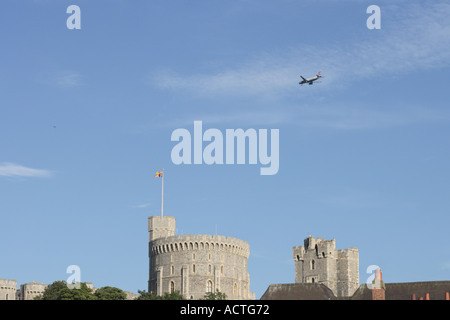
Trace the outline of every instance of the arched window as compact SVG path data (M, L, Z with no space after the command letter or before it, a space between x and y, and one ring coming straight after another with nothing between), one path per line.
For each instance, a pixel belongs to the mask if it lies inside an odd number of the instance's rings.
M212 292L212 282L213 281L209 280L207 282L206 288L206 292Z
M175 291L175 285L173 281L171 281L170 284L169 292L172 293Z

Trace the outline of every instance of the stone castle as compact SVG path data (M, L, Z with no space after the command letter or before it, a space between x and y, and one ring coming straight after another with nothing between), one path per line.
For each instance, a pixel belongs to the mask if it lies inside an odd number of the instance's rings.
M35 281L25 284L21 284L19 289L16 288L18 284L16 280L0 279L0 300L33 300L37 296L41 295L44 291L47 286L43 283L38 283Z
M18 290L18 284L16 280L8 279L0 279L0 300L32 300L36 297L41 296L44 292L48 285L43 283L39 283L35 281L29 283L21 284ZM126 294L126 300L131 300L135 299L139 295L126 291L123 292ZM98 289L93 286L92 282L86 282L87 287L91 289L94 293Z
M226 294L228 299L238 300L243 299L254 299L254 293L250 291L250 281L247 266L249 254L249 244L245 241L230 237L214 235L185 235L179 236L175 235L176 218L169 216L153 216L148 218L149 244L149 272L148 291L160 295L171 292L178 291L188 299L202 299L207 292L219 291Z
M334 294L337 297L351 296L359 288L359 253L357 248L351 248L343 250L336 250L335 240L325 240L321 238L315 239L312 235L304 240L304 246L293 247L293 256L295 264L295 283L321 283L328 287Z
M170 216L150 216L148 220L149 244L149 268L148 291L160 295L178 291L187 299L203 299L206 293L218 291L226 294L228 300L252 300L256 297L250 290L250 279L247 267L249 252L249 244L242 240L230 237L214 235L175 235L176 219ZM279 284L271 284L260 299L264 300L392 300L441 299L450 300L450 281L398 283L383 283L381 275L381 270L377 268L374 282L371 289L367 284L359 284L359 252L357 248L337 249L335 241L309 236L302 246L293 247L293 255L295 270L295 283ZM35 281L21 285L18 290L16 280L0 279L0 300L30 300L43 293L47 285ZM126 291L128 301L139 296ZM95 293L92 283L86 283Z

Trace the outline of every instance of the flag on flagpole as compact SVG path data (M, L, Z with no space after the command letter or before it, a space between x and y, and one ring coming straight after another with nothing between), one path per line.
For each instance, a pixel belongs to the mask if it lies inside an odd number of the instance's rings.
M157 171L154 177L160 177L162 178L161 191L161 219L163 216L163 198L164 184L164 180L163 171L165 170L160 170L162 171Z

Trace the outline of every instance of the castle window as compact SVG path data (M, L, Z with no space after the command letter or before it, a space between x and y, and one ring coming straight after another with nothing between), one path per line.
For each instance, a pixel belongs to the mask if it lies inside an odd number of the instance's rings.
M173 293L175 290L175 285L173 281L171 281L170 284L170 288L169 289L170 293Z
M173 276L174 272L174 267L172 264L171 269L171 273Z
M193 256L193 259L194 261L196 257L195 254L194 252L192 258Z
M311 262L311 270L314 270L315 268L315 262L313 259Z
M315 283L315 278L312 278L312 283Z
M225 267L221 266L221 273L223 276L224 272L224 268Z
M206 292L212 292L212 282L213 281L209 280L207 281Z
M193 264L192 267L192 272L195 273L195 264Z
M233 290L233 295L237 296L238 292L238 288L236 283L234 283Z
M208 264L208 272L211 273L211 269L212 269L210 264L209 266Z
M301 256L297 255L297 261L300 261L300 257Z

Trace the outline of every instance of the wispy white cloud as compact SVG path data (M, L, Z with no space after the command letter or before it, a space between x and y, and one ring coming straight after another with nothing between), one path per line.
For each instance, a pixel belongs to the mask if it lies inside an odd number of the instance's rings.
M82 76L79 72L71 71L58 71L60 72L48 73L42 73L37 75L36 81L41 84L58 87L65 88L69 88L76 87L82 85Z
M81 76L79 73L73 72L67 72L69 73L64 73L54 78L56 86L65 87L73 87L81 85Z
M299 71L306 75L315 74L320 67L327 77L323 84L324 87L331 85L343 74L349 79L357 80L363 78L392 75L420 70L427 70L450 65L450 3L441 1L424 1L419 3L386 4L383 8L382 29L368 32L379 33L376 37L368 36L359 42L326 47L304 46L295 49L275 51L262 54L249 62L213 73L183 75L173 71L162 71L151 78L151 84L161 89L174 90L184 90L191 93L205 95L226 95L230 94L263 95L286 94L298 89L293 83L299 78Z
M145 204L140 204L131 206L132 208L136 208L140 209L149 207L150 205L150 203L143 203Z
M53 174L51 172L47 170L37 169L27 167L12 163L6 163L0 163L0 176L13 177L49 177Z
M239 125L252 126L262 126L267 125L274 126L289 122L291 116L289 113L282 111L273 112L272 110L260 110L254 111L250 110L245 112L241 111L224 113L200 113L186 117L172 118L165 121L162 121L157 124L152 124L152 128L161 128L188 127L193 125L193 121L203 121L204 127L212 126L231 125L235 126Z
M387 110L383 110L371 105L347 105L335 104L331 105L327 104L319 104L312 106L304 106L300 108L293 114L289 118L291 122L304 127L324 128L350 130L367 129L371 129L383 127L391 127L409 125L420 123L431 123L446 122L450 121L450 111L446 110L427 108L411 105L406 107L398 106L394 106Z
M240 127L244 128L269 126L273 128L283 125L294 125L305 129L310 128L341 130L362 130L403 126L418 124L450 122L450 110L437 109L429 107L423 107L411 105L405 106L392 106L388 110L379 108L379 106L367 103L363 105L335 103L319 103L313 105L305 104L290 107L283 110L250 110L246 111L230 110L214 113L200 113L193 115L170 119L160 122L156 125L152 123L152 128L162 127L167 128L192 128L194 120L201 120L205 128L211 126L229 126L235 128Z
M441 268L445 270L450 270L450 261L449 261L442 263Z

